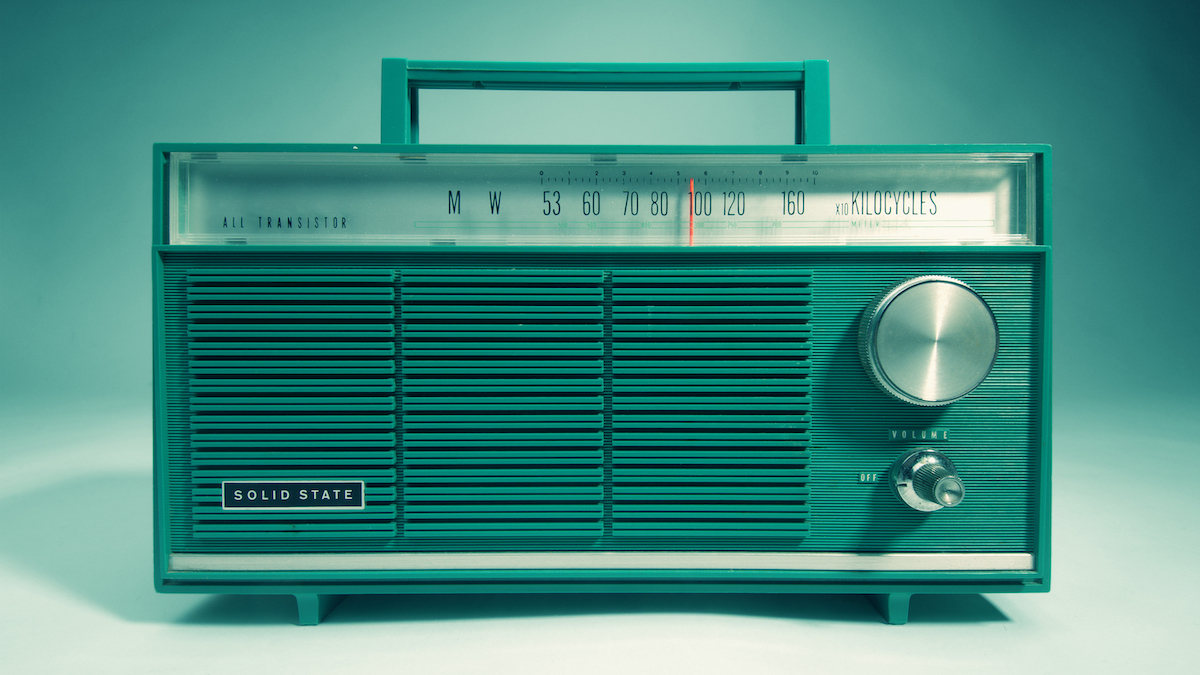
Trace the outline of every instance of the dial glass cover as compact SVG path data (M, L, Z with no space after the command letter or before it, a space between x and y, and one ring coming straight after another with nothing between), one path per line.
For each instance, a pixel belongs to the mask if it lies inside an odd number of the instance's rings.
M387 146L364 146L363 152L171 152L168 200L171 244L483 246L675 246L872 245L1030 245L1036 243L1033 190L1034 153L815 153L744 151L726 153L640 152L575 152L459 151L428 146L409 153L382 152Z

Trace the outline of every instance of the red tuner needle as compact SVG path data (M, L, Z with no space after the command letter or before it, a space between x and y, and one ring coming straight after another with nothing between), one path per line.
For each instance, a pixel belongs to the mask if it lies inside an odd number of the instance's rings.
M691 203L689 205L689 246L694 245L694 201L695 197L694 186L694 179L689 177L689 194Z

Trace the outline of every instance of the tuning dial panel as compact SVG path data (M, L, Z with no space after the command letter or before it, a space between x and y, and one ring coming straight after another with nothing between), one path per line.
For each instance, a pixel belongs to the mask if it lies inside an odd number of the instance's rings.
M930 512L957 506L965 497L965 488L952 461L942 453L927 448L909 453L897 460L893 465L890 472L891 484L898 498L913 509L925 512Z
M923 406L946 405L966 396L986 378L996 359L998 344L998 326L990 307L975 291L961 281L949 277L929 275L910 279L890 289L865 312L859 329L859 353L865 369L879 387L900 400Z

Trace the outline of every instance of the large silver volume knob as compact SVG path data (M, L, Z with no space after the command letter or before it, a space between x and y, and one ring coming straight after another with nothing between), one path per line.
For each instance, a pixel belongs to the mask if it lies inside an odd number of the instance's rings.
M988 374L997 357L998 327L990 307L975 291L961 281L946 276L922 276L905 281L888 291L865 312L859 329L859 351L865 370L881 389L904 401L923 406L945 405L962 398L978 386Z
M942 453L927 448L910 453L898 459L893 465L890 472L891 484L897 496L910 507L918 511L929 512L958 505L965 495L965 488L953 463Z

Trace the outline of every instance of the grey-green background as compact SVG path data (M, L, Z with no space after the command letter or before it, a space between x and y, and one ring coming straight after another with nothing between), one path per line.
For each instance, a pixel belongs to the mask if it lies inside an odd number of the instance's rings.
M414 663L428 671L529 672L532 660L557 671L650 670L787 672L804 663L823 671L887 667L894 672L971 663L967 670L1060 670L1074 663L1184 671L1197 629L1197 493L1192 476L1200 469L1200 357L1197 350L1200 226L1200 11L1193 2L920 1L458 2L304 1L90 2L0 0L0 607L0 657L22 670L240 670L251 665L267 668ZM1055 591L1048 596L995 596L914 606L914 625L880 633L870 610L856 600L752 600L727 602L472 600L447 603L351 598L318 633L291 630L286 602L156 596L150 586L149 411L151 384L151 146L153 142L378 143L380 62L385 56L433 60L689 62L831 60L833 141L839 144L1039 142L1054 148ZM791 142L790 97L779 94L548 94L467 91L422 94L422 140L426 142L770 144ZM920 640L953 646L940 658Z

